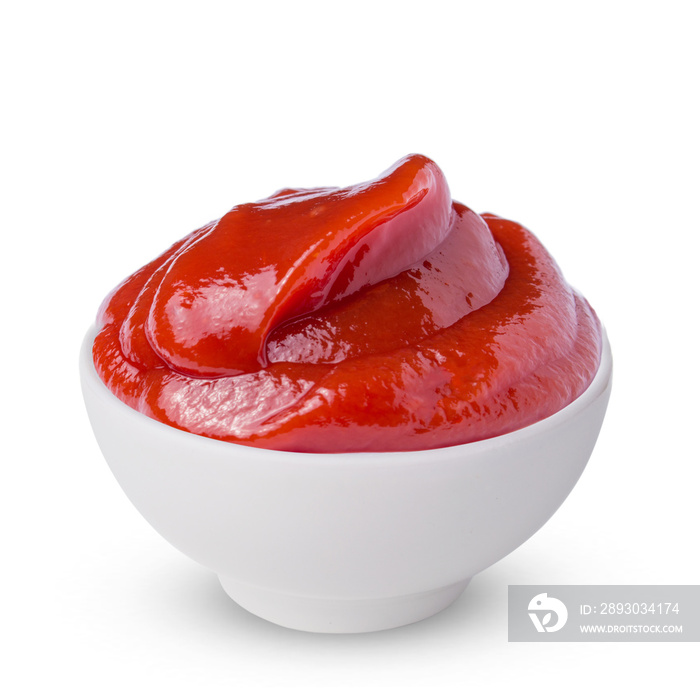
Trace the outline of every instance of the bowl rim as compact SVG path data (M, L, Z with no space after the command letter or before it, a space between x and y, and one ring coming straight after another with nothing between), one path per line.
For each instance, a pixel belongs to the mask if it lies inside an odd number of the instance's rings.
M428 453L433 459L449 458L457 455L461 458L504 446L532 437L541 432L554 429L579 413L607 391L611 385L613 364L611 348L605 327L601 325L601 360L597 371L588 387L578 397L558 411L534 423L500 435L467 443L420 450L334 453L322 452L299 452L244 445L200 435L163 423L140 412L118 399L101 380L94 366L92 356L92 345L98 331L93 323L84 336L80 351L79 369L83 392L89 390L95 393L100 401L108 403L128 420L145 422L155 430L170 435L171 439L198 443L207 450L221 450L229 454L233 451L252 459L289 463L342 464L353 462L365 463L371 457L372 463L393 461L399 459L405 464L409 462L424 461Z

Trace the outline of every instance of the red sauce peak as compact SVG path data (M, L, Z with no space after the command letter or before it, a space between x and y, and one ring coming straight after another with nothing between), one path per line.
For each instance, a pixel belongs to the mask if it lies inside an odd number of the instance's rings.
M317 311L323 306L395 275L429 254L446 237L452 216L451 198L444 176L432 161L416 154L405 158L377 178L351 187L302 190L284 190L267 199L235 207L209 231L199 236L175 256L159 283L147 322L146 333L150 344L169 366L193 376L222 376L254 371L267 366L266 341L273 330L288 320Z

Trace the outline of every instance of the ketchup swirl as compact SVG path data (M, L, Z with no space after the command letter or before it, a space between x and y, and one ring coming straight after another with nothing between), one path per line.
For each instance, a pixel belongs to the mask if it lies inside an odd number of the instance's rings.
M247 445L302 452L417 450L459 444L503 434L539 420L563 408L586 389L600 365L601 325L587 302L567 285L554 261L534 236L520 225L489 214L481 216L452 200L443 174L431 159L411 154L373 180L344 188L285 189L257 202L236 206L220 219L188 235L115 288L100 307L93 357L99 376L120 400L156 420L196 434Z

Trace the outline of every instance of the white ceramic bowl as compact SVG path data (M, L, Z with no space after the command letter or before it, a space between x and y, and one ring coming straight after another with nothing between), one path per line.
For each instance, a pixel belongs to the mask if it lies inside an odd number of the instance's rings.
M409 452L330 454L291 453L241 446L191 434L150 419L120 402L101 382L92 363L91 348L95 330L91 328L83 343L80 366L83 394L94 433L112 472L137 509L164 538L191 558L217 573L228 595L252 613L286 627L315 632L363 632L390 628L421 620L445 608L461 594L473 576L520 546L552 516L576 483L591 454L603 420L611 388L612 358L606 337L601 366L590 387L578 399L549 418L502 436L460 446Z

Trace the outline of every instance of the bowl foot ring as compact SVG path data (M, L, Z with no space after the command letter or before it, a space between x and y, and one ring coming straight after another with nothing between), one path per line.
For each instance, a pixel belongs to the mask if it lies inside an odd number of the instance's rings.
M298 596L249 585L220 574L219 579L224 590L237 604L257 616L284 627L302 631L328 633L358 633L385 630L413 623L427 618L445 609L457 599L469 584L471 578L440 588L414 594L390 598L370 599L325 599Z

